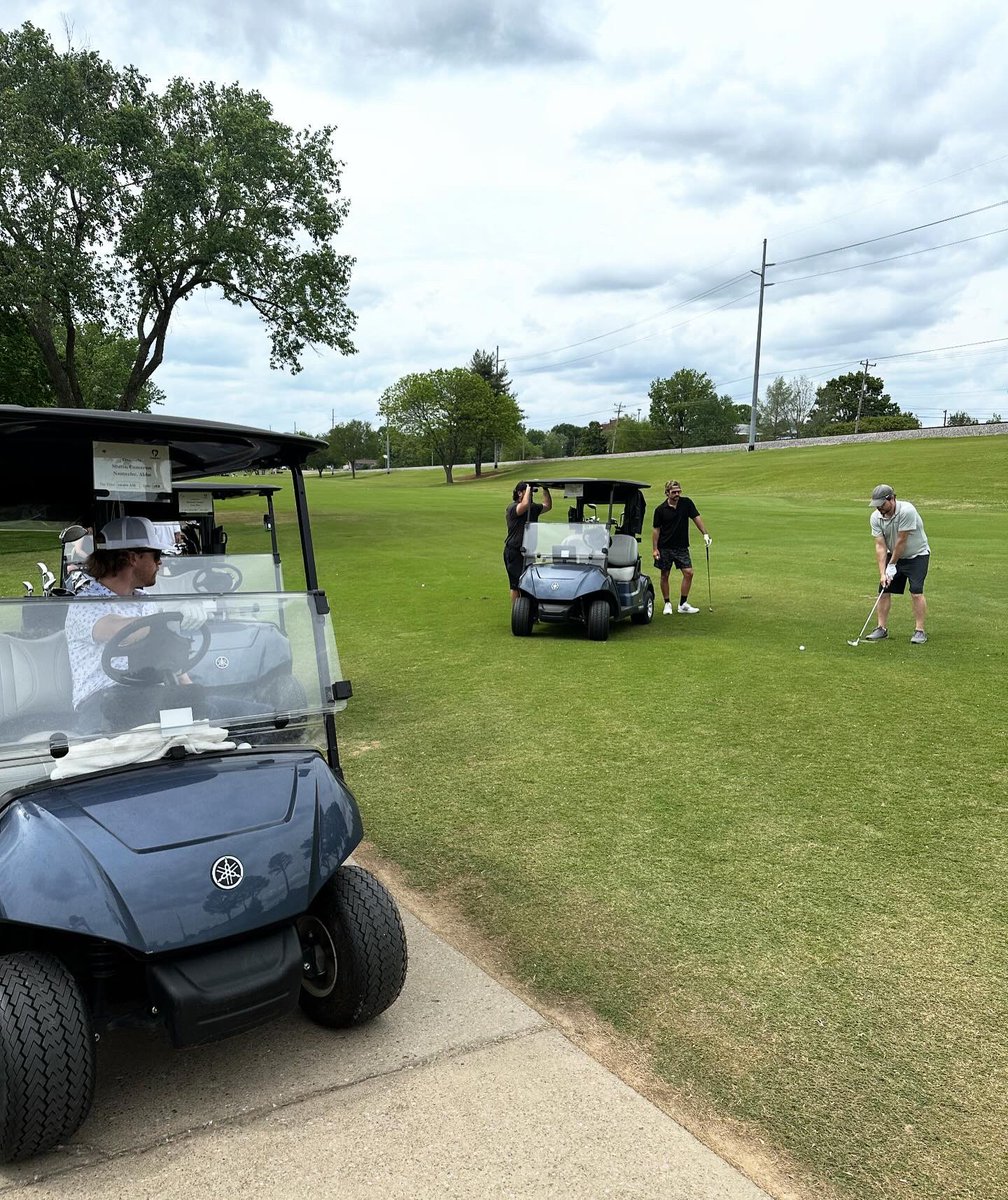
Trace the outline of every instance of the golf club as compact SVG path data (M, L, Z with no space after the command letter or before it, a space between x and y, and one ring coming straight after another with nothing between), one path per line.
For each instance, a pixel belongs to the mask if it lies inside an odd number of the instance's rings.
M705 548L707 569L708 589L709 607L709 611L713 612L711 593L710 565L709 554L709 546L705 544Z
M857 638L852 640L848 639L848 645L856 647L864 635L865 631L875 612L881 597L884 593L880 591L860 633Z

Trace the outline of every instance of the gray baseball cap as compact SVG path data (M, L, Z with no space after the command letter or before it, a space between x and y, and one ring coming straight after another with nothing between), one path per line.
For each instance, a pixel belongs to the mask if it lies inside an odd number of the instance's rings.
M895 499L895 493L893 488L886 484L879 484L874 488L870 502L873 507L878 507L884 502L891 499Z

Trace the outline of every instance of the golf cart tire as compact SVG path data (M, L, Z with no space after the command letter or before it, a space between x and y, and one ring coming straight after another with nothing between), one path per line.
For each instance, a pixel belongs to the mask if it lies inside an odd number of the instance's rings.
M609 635L610 627L610 610L608 602L604 599L595 599L589 605L586 623L589 640L600 641L606 641Z
M76 980L57 958L46 954L23 952L0 956L0 1162L9 1163L46 1151L70 1137L83 1123L90 1110L94 1094L95 1068L94 1034L88 1008Z
M513 635L520 637L531 635L534 622L533 603L529 596L521 595L512 604L511 626Z
M640 625L650 624L653 618L655 606L655 598L653 589L648 588L646 593L644 607L640 612L632 614L631 619L632 623Z
M304 979L300 997L301 1007L312 1020L329 1027L347 1027L365 1023L384 1011L398 998L406 978L407 950L405 930L396 905L386 888L368 871L353 865L343 865L319 893L307 914L297 922L306 959L310 953L321 957L322 975L312 980Z

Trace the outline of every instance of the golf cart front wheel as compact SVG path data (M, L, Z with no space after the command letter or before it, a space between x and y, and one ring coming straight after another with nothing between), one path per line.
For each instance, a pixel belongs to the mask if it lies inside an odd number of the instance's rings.
M534 622L533 603L530 597L521 594L512 604L511 626L513 635L520 637L531 635Z
M0 957L0 1162L12 1162L46 1151L73 1134L86 1119L93 1100L95 1072L94 1032L86 1003L76 980L55 956L26 951Z
M609 635L610 623L610 610L607 601L603 599L596 599L590 603L587 615L587 630L589 639L597 641L606 641Z
M307 1015L320 1024L339 1028L365 1023L389 1007L401 993L407 966L407 947L404 927L393 898L377 879L359 866L343 865L319 893L311 907L297 922L304 966L300 1004Z

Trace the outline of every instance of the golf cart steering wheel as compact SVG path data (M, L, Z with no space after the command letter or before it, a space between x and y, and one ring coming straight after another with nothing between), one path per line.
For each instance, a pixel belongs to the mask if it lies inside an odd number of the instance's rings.
M194 591L204 593L236 592L242 583L243 577L241 571L231 563L221 563L213 566L200 568L194 576L192 584Z
M210 645L210 633L205 625L193 632L200 638L195 646L186 635L168 629L169 622L179 622L181 614L177 612L158 612L131 620L114 634L105 645L102 654L102 669L109 678L119 684L160 684L172 682L175 675L186 672L204 657ZM112 659L125 657L129 665L125 668L114 666Z

